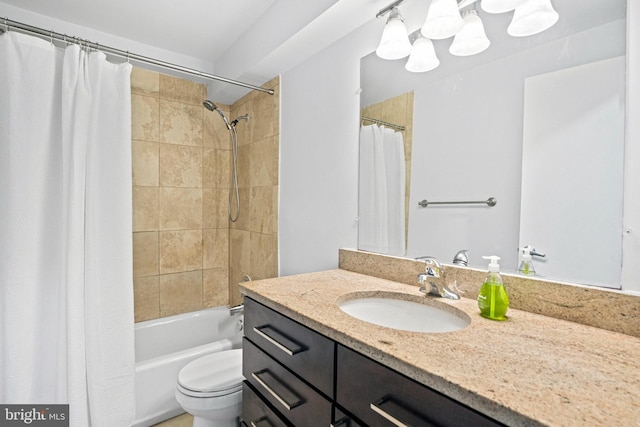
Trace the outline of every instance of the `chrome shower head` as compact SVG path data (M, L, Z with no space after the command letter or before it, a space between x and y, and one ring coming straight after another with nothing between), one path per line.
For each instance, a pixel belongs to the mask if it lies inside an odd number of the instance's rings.
M226 126L229 130L231 129L231 125L226 117L222 111L218 108L216 104L209 100L205 100L202 105L210 111L217 111L220 115L224 121Z

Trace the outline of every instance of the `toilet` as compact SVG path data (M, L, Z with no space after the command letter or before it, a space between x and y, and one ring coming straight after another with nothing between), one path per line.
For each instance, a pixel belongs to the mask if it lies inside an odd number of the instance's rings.
M199 358L189 363L179 372L175 395L176 399L183 409L194 416L193 427L239 427L239 418L241 414L242 396L242 349L234 349L210 354Z

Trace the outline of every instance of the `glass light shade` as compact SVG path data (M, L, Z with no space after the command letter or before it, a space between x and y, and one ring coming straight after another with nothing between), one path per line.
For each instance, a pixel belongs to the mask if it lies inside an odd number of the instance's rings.
M511 11L520 6L528 0L481 0L481 7L485 12L497 14L498 13L503 13Z
M454 40L449 49L450 53L457 56L467 56L477 54L485 50L490 46L490 42L486 35L482 21L475 10L465 14L464 19L465 24L462 30L456 34Z
M422 35L430 39L444 39L453 36L463 28L464 22L459 11L456 0L433 0L428 9L426 20L421 29Z
M411 53L405 67L405 69L411 72L424 72L432 70L439 66L440 62L436 55L432 41L429 38L419 37L414 41Z
M409 40L407 31L403 21L396 7L394 7L385 26L380 42L376 50L377 56L383 59L392 60L400 59L408 56L411 52L411 44Z
M554 9L550 0L528 0L523 4L516 8L511 22L507 29L508 34L512 36L521 37L532 35L544 31L554 25L559 20L559 15Z

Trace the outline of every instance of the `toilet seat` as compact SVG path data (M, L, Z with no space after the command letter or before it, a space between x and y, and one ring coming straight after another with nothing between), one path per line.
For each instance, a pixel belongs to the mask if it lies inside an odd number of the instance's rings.
M225 396L233 393L241 391L243 378L242 373L242 349L234 349L211 354L197 359L189 363L179 372L177 388L180 392L188 396L202 398Z

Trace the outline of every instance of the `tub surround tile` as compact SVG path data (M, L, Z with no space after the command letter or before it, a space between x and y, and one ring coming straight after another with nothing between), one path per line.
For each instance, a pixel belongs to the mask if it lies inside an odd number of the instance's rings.
M189 271L198 270L202 270L202 230L185 230L181 231L160 231L159 236L160 260L160 273L163 274Z
M636 360L640 351L640 339L635 337L510 308L508 321L497 322L480 317L475 300L465 298L455 301L442 298L426 298L418 291L418 287L340 269L250 282L240 284L244 293L283 314L399 372L507 425L570 427L577 425L596 426L621 425L640 425L640 407L637 403L640 386L640 368ZM448 333L420 333L395 330L360 321L341 311L335 301L347 294L356 293L384 296L384 292L407 295L406 299L453 307L463 311L471 318L471 324L462 330Z
M192 146L203 146L203 107L195 105L190 105L177 102L160 99L160 141L167 143Z
M251 249L250 257L252 276L253 279L261 279L277 277L278 274L277 269L278 254L277 245L277 234L262 234L251 232Z
M140 141L133 140L132 143L132 177L133 185L138 186L149 186L153 187L159 185L159 144L154 142Z
M174 274L160 275L160 313L162 317L198 310L202 308L202 292L203 274L202 270L193 271Z
M250 144L249 156L249 168L247 169L249 178L249 186L253 187L257 186L278 185L278 144L275 137L269 137Z
M229 229L203 229L203 269L222 268L227 268L229 264Z
M201 106L205 98L206 89L206 85L188 80L164 74L160 74L159 79L159 92L161 98L179 102Z
M203 228L228 228L228 206L229 190L221 189L203 189Z
M250 181L251 159L251 145L247 144L238 147L238 184L239 188L249 188L251 184Z
M134 186L132 191L133 199L133 232L144 231L157 231L159 223L159 195L157 187L144 187Z
M240 188L238 193L240 202L240 214L239 214L236 222L230 222L230 229L250 231L251 227L250 228L251 215L251 188ZM236 209L235 194L232 204L234 215L236 211Z
M205 148L204 151L203 163L202 184L204 188L229 189L231 180L232 156L230 151L226 150L213 149Z
M134 277L159 275L158 258L158 233L154 231L155 232L137 232L133 233L133 271Z
M158 318L160 315L160 299L159 276L149 276L147 277L135 277L133 282L134 288L134 314L135 322L154 319Z
M160 230L185 230L202 229L202 224L203 195L201 189L179 188L161 188L159 190L159 204L160 226Z
M132 139L156 142L159 138L159 100L156 98L135 94L131 94L132 106Z
M160 73L142 68L137 67L133 67L131 74L131 92L134 94L138 94L155 97L159 97L160 77Z
M202 106L204 121L204 146L206 147L227 150L231 150L230 137L230 133L221 117L215 112L211 112ZM227 117L228 119L231 115L229 106L220 104L216 104Z
M235 268L241 271L247 272L251 271L251 233L248 231L231 229L230 232L230 264L232 268Z
M203 180L202 172L203 162L203 149L198 147L193 147L169 144L160 144L159 157L160 155L160 186L167 187L198 188L202 188Z
M249 224L249 230L258 233L277 233L277 220L278 186L265 186L263 187L251 187L250 192L249 215L250 219Z
M229 305L229 268L225 267L208 269L203 270L203 302L206 307L213 307Z
M607 289L569 284L505 273L501 273L510 301L510 307L516 309L630 335L640 338L640 297ZM417 286L416 275L424 271L424 262L341 248L339 256L339 265L341 269L362 273L372 276ZM487 272L479 269L465 268L445 264L446 281L455 282L463 292L462 296L475 301Z

